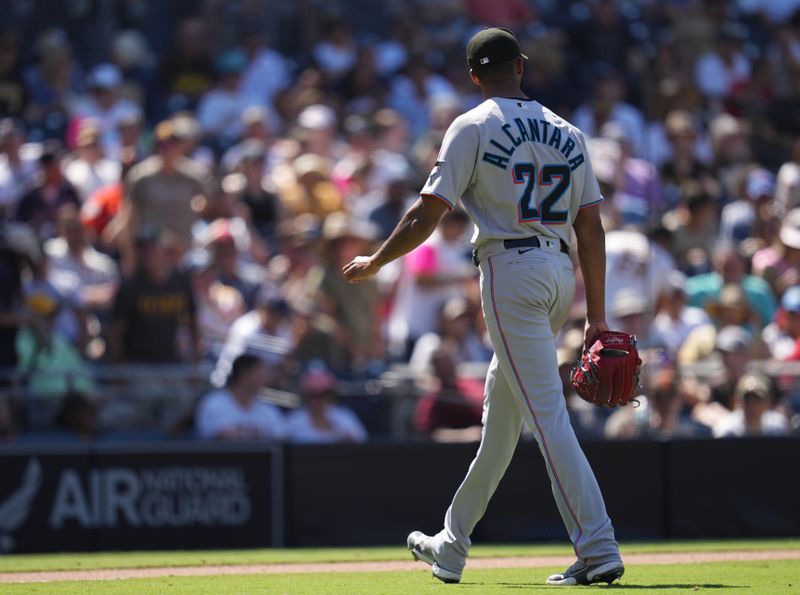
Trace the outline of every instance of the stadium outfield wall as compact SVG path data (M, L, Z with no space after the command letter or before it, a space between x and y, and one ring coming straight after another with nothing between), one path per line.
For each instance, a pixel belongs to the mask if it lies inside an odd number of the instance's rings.
M444 513L478 444L394 443L355 445L296 446L255 444L237 445L188 442L183 443L11 446L0 451L0 551L5 552L239 548L294 546L349 546L402 543L409 530L437 531ZM793 536L800 533L796 494L800 492L800 478L786 464L800 459L800 438L753 438L725 440L592 442L583 444L606 497L606 504L621 540ZM473 536L476 543L566 540L535 443L522 442L507 474Z

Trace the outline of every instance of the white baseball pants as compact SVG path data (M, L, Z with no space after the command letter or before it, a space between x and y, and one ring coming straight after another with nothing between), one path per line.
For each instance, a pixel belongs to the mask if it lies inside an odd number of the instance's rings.
M567 317L575 292L575 279L571 259L556 247L506 250L499 243L480 255L481 284L483 311L495 352L486 381L482 437L478 451L446 514L444 528L434 539L437 561L451 571L463 568L470 544L470 535L483 514L514 453L523 423L529 424L544 458L556 503L578 558L592 564L619 558L618 547L597 481L571 426L558 371L555 336Z

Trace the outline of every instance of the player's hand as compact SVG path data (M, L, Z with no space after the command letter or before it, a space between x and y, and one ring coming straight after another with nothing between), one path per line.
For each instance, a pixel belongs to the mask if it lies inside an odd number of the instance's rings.
M587 320L585 328L584 343L584 349L589 349L594 343L601 333L609 331L609 327L605 320L599 321L591 321Z
M358 256L343 268L343 274L346 280L350 283L360 283L368 280L378 273L381 267L378 265L373 256Z

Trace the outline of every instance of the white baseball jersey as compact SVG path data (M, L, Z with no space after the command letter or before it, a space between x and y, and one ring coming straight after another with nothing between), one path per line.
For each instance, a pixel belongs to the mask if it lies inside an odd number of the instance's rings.
M495 354L486 381L481 445L446 514L443 530L426 542L437 565L458 577L466 562L472 533L513 456L523 423L533 433L543 454L556 503L579 558L589 564L621 568L619 551L596 479L571 427L558 368L555 337L570 311L575 289L575 276L571 258L555 247L557 240L570 243L572 226L580 208L603 201L592 170L582 133L536 101L493 97L455 120L445 136L439 158L421 194L440 198L452 206L460 199L476 226L472 244L480 250L487 241L496 244L480 258L482 309ZM553 238L536 249L504 249L498 240L521 239L536 235Z
M603 198L590 163L583 134L579 130L536 101L493 97L457 118L448 129L437 162L421 192L423 196L436 196L454 207L459 198L477 228L471 242L477 247L487 240L499 240L524 238L536 235L558 238L569 244L572 226L579 208L602 202Z

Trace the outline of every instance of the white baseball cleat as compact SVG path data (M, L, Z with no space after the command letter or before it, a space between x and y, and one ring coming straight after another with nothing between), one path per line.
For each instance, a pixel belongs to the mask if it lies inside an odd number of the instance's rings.
M432 567L432 572L434 577L445 583L459 583L461 578L461 572L452 571L440 566L436 560L431 542L432 538L419 531L414 531L407 536L407 546L415 560L424 562Z
M566 586L587 585L604 582L610 584L621 577L624 573L624 566L621 560L617 560L593 565L587 565L578 560L564 572L551 575L546 580L547 585Z

